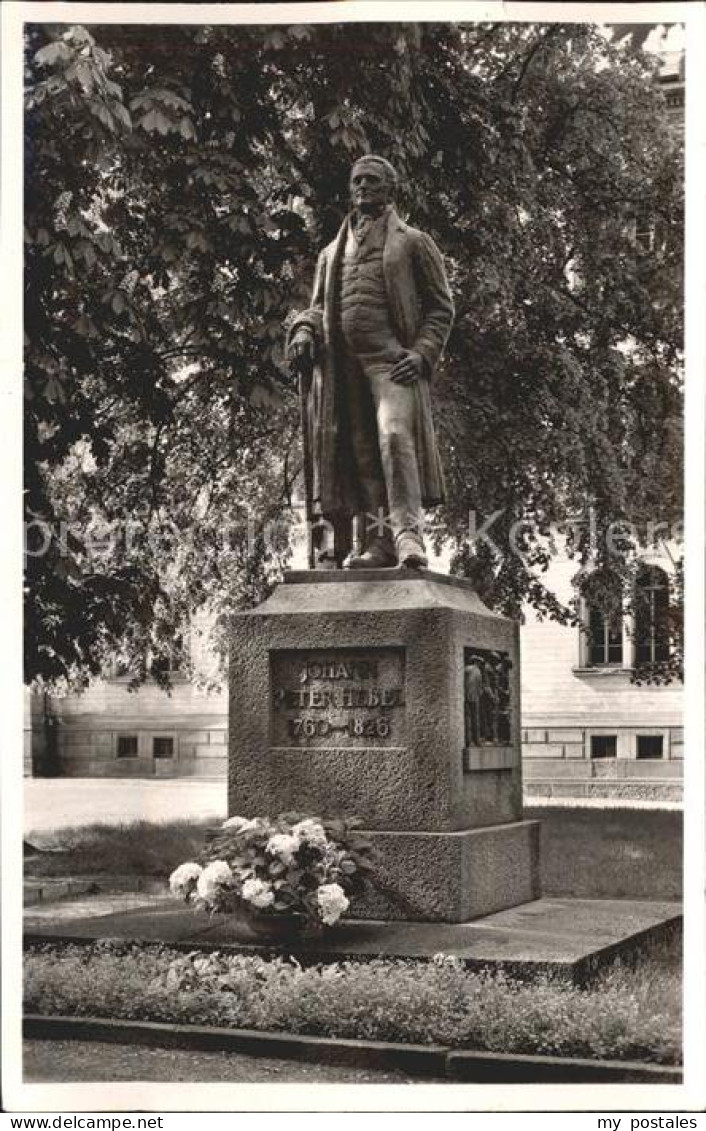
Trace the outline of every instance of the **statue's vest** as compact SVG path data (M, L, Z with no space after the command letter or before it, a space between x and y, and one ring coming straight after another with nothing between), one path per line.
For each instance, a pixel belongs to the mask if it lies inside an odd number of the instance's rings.
M383 254L387 230L387 216L383 216L371 225L363 239L359 240L353 232L349 231L341 266L339 297L339 314L345 346L354 354L373 354L387 349L396 338L391 319L383 272Z

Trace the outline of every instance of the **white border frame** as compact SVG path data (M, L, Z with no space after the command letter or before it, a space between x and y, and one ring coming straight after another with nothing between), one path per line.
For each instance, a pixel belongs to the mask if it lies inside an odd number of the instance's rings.
M520 1112L701 1111L706 1100L703 1065L706 1060L706 989L703 966L704 920L704 537L704 401L706 228L703 211L705 151L702 109L706 102L706 10L703 3L588 4L444 2L379 3L368 0L345 0L308 4L104 4L7 2L2 8L2 167L4 175L1 208L4 269L0 350L4 420L9 423L2 447L5 533L12 529L13 542L4 549L1 574L5 587L3 737L12 736L0 765L3 783L3 1092L8 1111L286 1111L292 1112L429 1111ZM21 556L20 472L22 202L21 198L22 66L19 48L23 21L114 23L316 23L399 21L462 21L686 23L688 40L686 106L688 238L686 248L687 321L686 458L686 586L688 614L686 644L686 746L693 754L685 759L685 901L686 907L685 1080L682 1086L636 1085L579 1086L405 1085L312 1085L22 1084L19 1048L21 925L22 763L21 618L18 599ZM572 1126L596 1128L595 1118L574 1116ZM544 1117L542 1127L566 1126Z

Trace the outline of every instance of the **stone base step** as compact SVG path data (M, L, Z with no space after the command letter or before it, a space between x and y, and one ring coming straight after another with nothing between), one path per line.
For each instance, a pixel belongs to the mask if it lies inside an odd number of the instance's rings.
M466 923L444 923L360 920L342 920L331 934L298 938L292 944L269 943L234 916L210 917L173 900L144 895L141 907L127 904L124 897L115 897L113 906L107 898L96 899L93 915L90 900L78 901L73 918L67 901L61 905L61 916L25 914L25 933L28 941L59 939L75 941L107 938L159 942L171 945L259 953L290 953L304 963L389 958L441 961L441 955L458 959L471 968L495 968L526 977L549 973L580 983L616 958L629 959L646 946L681 930L681 905L676 903L623 900L540 899Z

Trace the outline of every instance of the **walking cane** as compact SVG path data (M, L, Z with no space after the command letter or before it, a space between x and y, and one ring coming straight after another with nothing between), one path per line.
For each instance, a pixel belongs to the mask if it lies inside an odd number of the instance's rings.
M305 515L307 534L307 553L308 569L315 570L315 554L313 538L313 469L311 465L311 456L307 402L313 376L313 363L308 359L304 361L300 359L298 367L299 381L300 417L304 470L305 508Z

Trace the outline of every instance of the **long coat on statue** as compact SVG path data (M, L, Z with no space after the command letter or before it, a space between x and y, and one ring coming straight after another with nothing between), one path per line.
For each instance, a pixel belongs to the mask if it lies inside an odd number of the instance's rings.
M317 264L311 306L294 320L288 334L289 342L302 326L308 326L315 341L315 365L310 386L303 391L309 490L315 509L328 519L355 514L361 507L346 419L347 411L338 360L343 349L337 309L342 260L349 227L347 217L335 239L321 252ZM441 255L430 236L406 224L390 206L383 257L383 273L392 324L402 346L417 351L426 361L426 375L413 384L416 401L415 444L424 507L444 501L444 478L434 430L429 386L452 326L454 309Z

